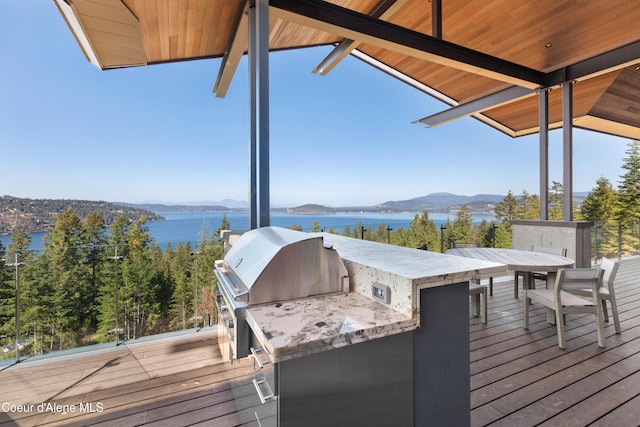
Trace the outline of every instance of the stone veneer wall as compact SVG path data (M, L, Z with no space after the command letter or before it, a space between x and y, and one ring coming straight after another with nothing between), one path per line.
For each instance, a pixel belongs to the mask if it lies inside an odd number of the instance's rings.
M561 247L567 249L567 257L574 259L576 263L575 267L590 267L592 258L591 253L591 229L594 223L586 221L557 221L525 220L512 220L512 227L513 231L512 238L512 249L531 250L533 246L542 246Z

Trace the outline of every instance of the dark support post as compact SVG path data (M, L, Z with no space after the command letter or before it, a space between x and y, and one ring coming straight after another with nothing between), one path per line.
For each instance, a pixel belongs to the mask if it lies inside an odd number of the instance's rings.
M562 84L562 111L563 133L563 219L566 221L573 221L573 215L573 148L572 134L573 126L572 122L573 114L573 105L572 101L573 91L573 82L569 81Z
M258 195L257 164L257 85L256 81L257 57L257 40L255 28L255 6L251 5L248 9L248 57L249 79L249 172L249 229L256 229L258 226L258 205L257 201Z
M270 226L269 186L269 112L269 0L256 0L256 19L257 51L257 91L258 147L258 227Z
M270 226L269 187L269 9L268 0L255 0L253 6L249 8L249 39L248 46L250 84L250 127L249 168L250 228Z
M438 40L442 40L442 0L432 0L432 36Z
M540 200L540 220L548 220L549 193L549 174L548 170L549 156L549 136L548 101L548 89L543 89L539 91L539 161L540 165L539 176Z

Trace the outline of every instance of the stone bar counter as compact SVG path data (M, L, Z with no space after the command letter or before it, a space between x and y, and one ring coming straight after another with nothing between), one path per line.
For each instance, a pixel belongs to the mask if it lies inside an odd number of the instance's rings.
M397 425L423 425L426 419L433 425L468 425L470 405L469 390L469 316L468 281L506 273L507 267L500 264L350 238L321 232L325 245L332 245L344 262L348 271L350 287L349 293L322 296L254 306L247 309L247 321L271 362L279 366L280 390L280 417L293 423L317 419L323 422L348 422L349 408L364 406L377 410L365 413L372 419ZM305 387L313 383L324 384L311 401L321 401L335 409L330 415L313 405L286 405L302 393L310 393ZM340 391L345 387L356 390L347 398ZM353 418L352 422L363 422L364 418ZM345 383L345 375L352 380Z

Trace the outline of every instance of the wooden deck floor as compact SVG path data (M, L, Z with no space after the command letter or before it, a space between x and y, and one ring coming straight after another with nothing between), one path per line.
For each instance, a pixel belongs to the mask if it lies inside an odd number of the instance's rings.
M223 427L238 425L235 404L216 341L217 333L214 328L197 332L155 340L130 344L52 359L48 361L26 361L0 370L0 401L16 404L34 404L26 413L0 411L0 426L68 426L132 426L136 425L165 426L197 425ZM64 409L47 407L38 408L38 404L45 402L71 406ZM88 403L92 404L93 413L89 412Z
M547 324L545 308L534 304L529 332L522 329L522 300L513 298L513 281L494 285L494 296L489 298L489 323L485 326L473 318L471 326L471 414L472 426L494 425L499 426L636 426L640 425L640 257L624 259L617 274L616 293L622 329L622 335L616 335L612 321L605 326L606 349L598 348L594 315L575 315L567 317L567 347L565 351L558 347L555 326Z
M570 316L567 320L567 350L558 349L555 327L547 324L544 309L534 304L529 332L522 329L522 301L513 297L513 281L498 281L494 286L494 296L489 298L489 324L484 326L475 317L470 320L471 342L471 426L495 425L514 426L552 425L565 426L640 426L640 257L623 260L619 271L617 291L623 334L615 335L613 324L605 326L607 349L598 348L593 316ZM131 426L136 425L172 426L193 425L224 427L239 425L229 382L217 347L215 329L196 332L48 359L24 361L17 365L0 366L0 404L33 404L23 412L17 412L15 408L0 408L0 426L71 425ZM50 407L38 408L38 404L47 402L68 406L65 411ZM94 412L88 412L90 403Z

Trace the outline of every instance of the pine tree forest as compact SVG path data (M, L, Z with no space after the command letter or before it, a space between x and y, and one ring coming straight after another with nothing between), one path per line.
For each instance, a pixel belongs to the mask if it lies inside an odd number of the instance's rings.
M134 339L148 335L215 324L217 316L214 293L216 281L213 271L214 260L223 259L223 242L218 235L231 226L225 215L218 229L208 236L202 231L197 248L185 243L160 249L150 234L143 214L136 221L122 215L107 225L100 213L92 212L83 219L69 206L45 236L43 250L37 253L29 249L31 235L21 227L14 230L7 248L0 243L0 258L6 265L0 271L0 345L7 350L15 341L16 319L16 287L18 274L21 340L25 347L21 354L37 354L104 342ZM348 226L341 230L329 229L325 231L361 239L438 252L446 251L456 242L474 242L483 247L511 247L511 221L515 219L539 219L540 197L524 191L519 196L510 191L494 208L495 220L475 224L467 206L460 206L454 218L438 227L426 211L415 215L408 228L393 229L383 224L374 229L359 223L352 228ZM640 253L640 141L632 141L628 145L618 188L602 176L574 213L575 220L594 221L592 255L611 257ZM554 180L549 190L549 220L562 219L562 185ZM12 358L12 351L4 351L0 358ZM321 223L315 222L312 231L322 231Z

